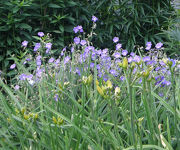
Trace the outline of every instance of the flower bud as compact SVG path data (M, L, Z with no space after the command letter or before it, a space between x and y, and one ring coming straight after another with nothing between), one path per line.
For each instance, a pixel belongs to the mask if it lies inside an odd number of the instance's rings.
M121 88L117 87L115 89L115 96L118 96L120 93L120 89Z
M149 70L145 70L147 71L143 72L143 75L146 79L149 75Z
M100 86L97 85L97 89L98 93L102 96L104 96L104 92L103 91L100 87Z
M30 116L28 113L28 115L24 114L24 119L27 120L31 117Z
M37 113L34 115L34 119L37 119L38 118L38 114Z
M128 65L128 61L126 57L123 59L123 62L122 67L125 69L127 69Z
M123 64L119 62L118 64L120 68L121 66L122 68Z
M88 82L87 80L88 84L91 84L93 80L93 76L91 75L88 76Z
M57 125L57 120L53 115L52 119L55 125L56 123Z
M132 61L131 66L132 71L134 69L136 65L135 62L133 62Z
M107 86L108 89L112 89L113 88L112 84L110 80L109 80L106 82Z

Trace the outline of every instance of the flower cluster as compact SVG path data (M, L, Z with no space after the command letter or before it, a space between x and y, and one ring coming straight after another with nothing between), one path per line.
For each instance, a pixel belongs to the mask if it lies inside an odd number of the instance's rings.
M23 81L27 80L32 86L41 81L41 78L46 77L50 75L52 78L52 73L56 77L58 74L60 69L64 67L65 71L71 72L83 79L83 84L88 84L92 82L91 76L83 74L89 70L93 73L96 69L98 79L103 79L110 86L110 78L113 77L118 81L122 82L125 81L124 70L130 69L135 77L139 76L138 77L137 84L141 83L141 77L146 76L154 79L154 85L157 86L163 87L171 85L170 79L168 77L170 74L169 66L174 67L178 70L180 66L178 60L169 59L165 56L164 58L158 58L158 55L163 51L161 49L163 45L161 42L156 44L154 50L152 47L152 42L147 42L144 51L150 51L150 53L145 53L148 55L141 56L133 52L129 53L128 50L124 49L121 43L119 43L119 37L115 37L111 40L115 43L115 48L114 52L111 56L109 48L101 49L96 48L88 42L88 38L83 38L80 36L76 36L74 39L74 43L68 48L71 50L69 55L66 55L70 52L66 52L66 46L62 51L57 59L49 53L52 48L52 43L45 40L43 32L38 32L38 36L40 37L41 41L35 44L33 51L35 52L35 56L34 61L29 58L26 58L24 65L28 62L31 63L30 67L35 67L33 72L29 73L23 73L19 75L19 80ZM74 33L83 32L83 27L79 25L73 28ZM105 88L98 86L98 91L101 95L105 95ZM92 20L95 23L99 19L93 15ZM28 42L24 41L22 44L23 47L27 47ZM16 64L10 65L10 69L15 69ZM116 89L116 96L119 90L120 89ZM16 85L16 89L19 89L19 85ZM58 99L58 95L55 95L55 99ZM48 54L45 58L43 54ZM146 69L150 67L152 69Z

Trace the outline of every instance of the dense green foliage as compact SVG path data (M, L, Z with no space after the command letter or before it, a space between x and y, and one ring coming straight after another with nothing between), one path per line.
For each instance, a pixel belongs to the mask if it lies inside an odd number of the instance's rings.
M20 49L22 40L32 41L32 36L39 31L52 34L55 40L54 46L59 50L68 44L73 35L72 28L77 25L82 25L86 31L90 31L90 25L89 21L92 15L96 15L101 20L96 31L97 36L94 40L94 45L98 46L99 48L112 47L112 43L110 39L115 36L119 36L124 48L128 48L131 52L134 44L144 45L146 41L158 42L163 40L166 35L157 35L168 28L169 19L175 14L171 13L174 11L169 0L154 0L150 1L136 0L128 1L130 0L88 0L39 0L1 0L0 4L0 64L3 72L7 72L7 68L11 63L8 59L13 53L17 57L23 55Z

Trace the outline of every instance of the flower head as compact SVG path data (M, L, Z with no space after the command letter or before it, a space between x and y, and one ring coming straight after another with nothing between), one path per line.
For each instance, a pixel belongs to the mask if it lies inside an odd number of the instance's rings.
M122 55L125 56L129 53L128 52L127 50L122 50Z
M152 45L152 43L151 42L147 42L146 44L146 48L144 49L149 50L150 50Z
M44 35L44 33L42 32L38 32L38 36L41 37L45 36Z
M76 45L80 43L80 38L79 37L75 37L74 40L74 42Z
M41 46L41 44L40 43L36 43L34 48L34 52L36 52Z
M27 47L28 43L28 41L23 41L22 44L23 47Z
M49 59L48 63L53 63L55 59L53 57Z
M164 44L160 42L158 43L157 43L155 47L158 49L160 49L163 45Z
M86 45L87 41L86 43L86 40L81 40L80 44L83 46Z
M16 64L12 64L10 67L10 69L14 69L16 66Z
M19 90L20 86L18 85L17 85L13 88L16 90L14 91Z
M120 40L119 39L118 37L114 37L113 40L114 43L116 43Z
M96 16L92 16L92 21L94 22L98 21L98 18Z
M51 49L52 45L52 43L46 43L46 46L44 46L48 49Z
M122 44L118 43L116 46L116 50L119 50L122 46Z

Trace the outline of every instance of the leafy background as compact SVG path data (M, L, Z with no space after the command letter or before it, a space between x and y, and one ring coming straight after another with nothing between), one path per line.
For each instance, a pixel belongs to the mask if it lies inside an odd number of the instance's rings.
M136 0L83 0L25 0L0 0L0 65L3 72L8 72L9 66L12 62L8 59L13 55L20 58L25 54L21 47L21 42L24 40L31 42L39 30L51 34L53 39L53 49L61 49L72 41L74 34L72 31L73 27L77 25L82 25L85 32L88 32L92 27L91 16L96 15L99 19L98 25L96 30L97 36L93 40L96 47L103 48L107 47L113 49L112 39L114 36L118 36L124 48L128 49L129 51L133 51L134 45L144 45L148 41L152 41L154 44L159 41L166 42L167 45L171 47L165 51L172 53L178 53L179 42L175 36L179 36L179 30L174 33L176 29L174 26L177 14L173 7L172 8L171 0L154 0L150 1Z

